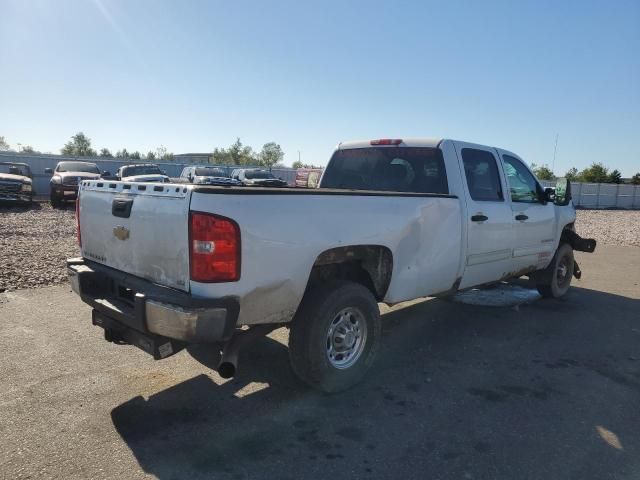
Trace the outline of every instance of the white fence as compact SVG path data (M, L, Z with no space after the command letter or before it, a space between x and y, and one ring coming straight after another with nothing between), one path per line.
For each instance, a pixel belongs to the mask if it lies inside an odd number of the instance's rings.
M592 183L586 183L572 182L572 196L574 205L584 208L601 209L611 208L632 209L640 209L640 185L620 184ZM551 187L555 186L555 182L551 181L542 181L541 183L546 187Z

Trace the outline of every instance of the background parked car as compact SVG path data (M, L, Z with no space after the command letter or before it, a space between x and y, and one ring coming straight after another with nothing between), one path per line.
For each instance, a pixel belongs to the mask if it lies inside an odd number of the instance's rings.
M295 183L296 187L309 188L317 188L319 184L322 175L323 169L319 168L300 168L296 170Z
M188 183L226 186L241 185L241 182L230 177L223 168L210 166L191 166L183 168L180 178Z
M116 175L117 179L126 182L169 182L169 178L156 164L134 164L122 166L117 170Z
M50 202L53 207L59 206L68 200L73 200L77 199L78 185L82 180L89 180L96 179L101 177L101 173L97 165L94 163L79 161L63 161L58 163L55 169L46 168L44 173L53 174L50 181ZM108 171L103 173L108 176Z
M243 185L250 186L273 187L286 187L288 186L287 182L274 176L270 171L263 169L234 169L231 175L231 178L240 181Z
M0 162L0 201L20 202L27 203L31 202L33 194L32 181L32 174L28 165L24 163L6 162Z

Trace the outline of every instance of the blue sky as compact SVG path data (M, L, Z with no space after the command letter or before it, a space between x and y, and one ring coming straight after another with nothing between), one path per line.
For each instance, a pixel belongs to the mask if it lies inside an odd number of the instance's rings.
M272 139L282 145L288 165L301 154L304 162L325 164L338 141L349 139L414 136L448 137L503 147L515 151L531 163L552 164L555 138L559 134L556 167L558 173L599 160L629 176L640 169L640 1L426 2L302 1L0 0L0 133L12 144L29 144L42 151L57 152L73 133L82 129L93 141L94 147L146 152L162 144L175 153L207 151L231 144L237 136L256 149Z

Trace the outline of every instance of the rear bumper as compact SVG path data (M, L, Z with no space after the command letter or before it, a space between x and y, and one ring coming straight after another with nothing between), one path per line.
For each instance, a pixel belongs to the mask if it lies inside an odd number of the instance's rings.
M68 273L72 288L82 299L94 309L93 323L104 328L106 337L113 334L119 340L134 344L158 358L163 358L178 350L188 343L214 343L228 340L232 335L238 318L239 304L235 298L208 299L194 297L187 293L158 285L146 280L78 257L67 261ZM140 344L140 338L148 344L149 349Z

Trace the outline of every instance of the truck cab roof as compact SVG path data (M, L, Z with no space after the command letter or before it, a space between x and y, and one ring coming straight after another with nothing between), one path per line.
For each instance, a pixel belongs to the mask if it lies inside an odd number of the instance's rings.
M355 140L345 141L338 144L337 149L345 149L366 148L378 145L382 146L386 145L393 146L416 147L426 147L437 148L444 139L440 138L424 137L408 137L398 138L392 138L361 140Z

